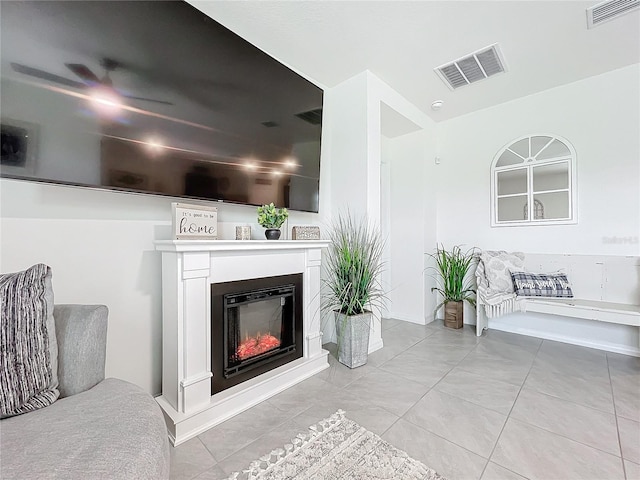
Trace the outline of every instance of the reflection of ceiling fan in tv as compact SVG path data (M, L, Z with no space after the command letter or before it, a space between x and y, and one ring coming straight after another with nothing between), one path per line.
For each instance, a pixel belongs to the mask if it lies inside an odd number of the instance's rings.
M13 70L19 73L62 85L78 89L98 90L97 89L107 90L118 97L157 103L168 105L174 105L170 102L160 100L129 95L119 92L114 86L109 74L120 66L119 62L108 58L103 58L99 64L105 69L105 74L101 79L95 74L85 64L77 64L65 63L66 67L82 80L82 82L70 79L35 68L16 63L11 63Z

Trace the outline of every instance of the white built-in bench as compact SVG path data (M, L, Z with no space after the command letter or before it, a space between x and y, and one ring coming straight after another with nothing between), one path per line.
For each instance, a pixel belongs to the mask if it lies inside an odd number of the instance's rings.
M640 327L640 305L628 305L617 303L598 301L574 299L568 299L527 298L526 303L526 311L531 312L544 313L604 322Z
M492 319L487 319L482 304L477 306L476 331L479 336L484 329L491 328L615 352L640 356L640 257L628 256L612 256L525 254L525 271L537 273L547 273L562 270L567 273L575 298L564 298L528 297L525 301L525 313L515 313Z

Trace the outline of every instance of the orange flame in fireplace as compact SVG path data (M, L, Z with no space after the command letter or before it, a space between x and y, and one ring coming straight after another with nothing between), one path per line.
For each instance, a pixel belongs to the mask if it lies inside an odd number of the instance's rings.
M269 333L262 335L259 333L254 337L250 337L247 335L245 339L241 342L236 351L236 358L240 360L244 360L254 356L256 356L278 347L281 345L281 341Z

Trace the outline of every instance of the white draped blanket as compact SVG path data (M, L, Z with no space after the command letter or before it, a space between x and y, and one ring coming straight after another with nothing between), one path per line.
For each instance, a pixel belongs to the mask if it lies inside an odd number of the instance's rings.
M519 311L524 311L526 303L515 295L510 271L524 271L524 253L520 252L492 251L482 251L476 271L477 289L477 298L478 304L484 306L487 318L493 318Z

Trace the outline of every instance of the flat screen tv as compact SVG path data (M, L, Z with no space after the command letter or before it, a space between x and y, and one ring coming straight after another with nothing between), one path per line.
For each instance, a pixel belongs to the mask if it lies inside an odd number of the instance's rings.
M1 175L10 178L257 205L273 202L295 210L318 212L319 190L322 90L190 5L181 1L4 1L0 2L1 68Z

